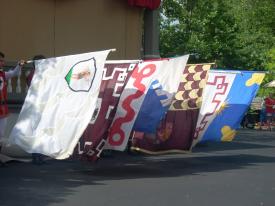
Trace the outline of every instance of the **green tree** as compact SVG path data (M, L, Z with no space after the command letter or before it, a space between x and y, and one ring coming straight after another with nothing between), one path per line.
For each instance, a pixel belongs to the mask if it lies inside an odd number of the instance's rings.
M239 29L235 41L237 46L235 49L236 57L235 68L249 69L256 70L266 70L265 65L268 57L267 56L268 52L275 44L275 18L273 14L275 9L275 1L273 0L232 0L231 2L232 6L233 4L232 15L234 15Z
M198 62L210 62L217 61L218 67L224 67L249 70L267 70L266 66L269 56L269 51L275 46L275 15L273 15L275 8L275 0L164 0L161 10L160 52L163 57L181 55L187 53L193 53L198 55L192 56L191 61L195 63Z
M270 82L275 79L275 47L274 47L267 52L265 66L267 72L264 80L262 84L263 85L260 90L259 93L260 96L265 96L270 93L273 92L274 92L274 88L265 88L264 85Z
M228 59L231 59L234 45L235 34L237 30L234 18L228 11L231 6L226 1L210 0L205 1L203 0L167 0L163 2L161 13L162 11L161 20L161 29L160 36L161 40L160 51L162 56L169 56L180 55L186 53L190 53L197 54L191 60L195 62L209 61L213 61L217 60L222 65L228 62Z

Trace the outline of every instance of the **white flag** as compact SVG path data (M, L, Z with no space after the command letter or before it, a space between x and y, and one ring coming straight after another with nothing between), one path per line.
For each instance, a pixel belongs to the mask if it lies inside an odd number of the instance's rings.
M103 68L108 54L110 50L88 53L47 59L36 61L36 70L33 79L17 122L10 135L10 142L16 144L29 153L40 153L58 159L64 159L69 157L72 153L78 141L89 122L94 111L101 81Z
M202 138L207 129L211 123L219 113L218 111L223 107L223 103L226 102L226 99L234 81L236 74L234 73L228 73L221 71L210 71L208 75L208 79L205 87L203 93L203 101L198 118L197 123L194 139L192 143L192 147L194 147Z

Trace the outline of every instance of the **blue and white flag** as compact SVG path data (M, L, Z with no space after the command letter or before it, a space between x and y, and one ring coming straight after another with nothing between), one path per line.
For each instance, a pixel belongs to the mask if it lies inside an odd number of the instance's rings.
M164 61L158 62L159 68L159 72L154 76L154 80L151 84L149 89L146 94L145 98L141 107L134 125L133 130L142 132L151 133L155 133L158 125L161 119L163 119L178 89L181 78L185 68L189 55L184 56L175 58Z
M236 133L236 129L238 129L241 121L251 102L255 96L262 81L265 75L264 73L249 71L210 70L208 80L203 93L203 100L199 115L194 138L192 146L195 146L198 142L211 140L214 141L232 141Z
M72 153L78 141L89 122L96 107L96 102L98 95L104 66L106 58L110 50L105 51L96 52L52 58L36 61L36 69L33 79L17 122L10 135L10 142L16 144L29 153L40 153L58 159L64 159L69 157Z

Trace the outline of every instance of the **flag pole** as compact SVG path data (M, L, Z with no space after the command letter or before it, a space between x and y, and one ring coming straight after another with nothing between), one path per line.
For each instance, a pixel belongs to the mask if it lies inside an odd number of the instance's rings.
M27 64L32 63L35 61L31 60L29 60L24 62Z

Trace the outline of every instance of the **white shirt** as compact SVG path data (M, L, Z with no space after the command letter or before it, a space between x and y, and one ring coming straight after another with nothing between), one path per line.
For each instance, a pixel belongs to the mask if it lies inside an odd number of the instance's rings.
M19 76L21 71L21 67L19 64L12 70L6 71L5 74L6 79L9 79L15 77L15 76Z

